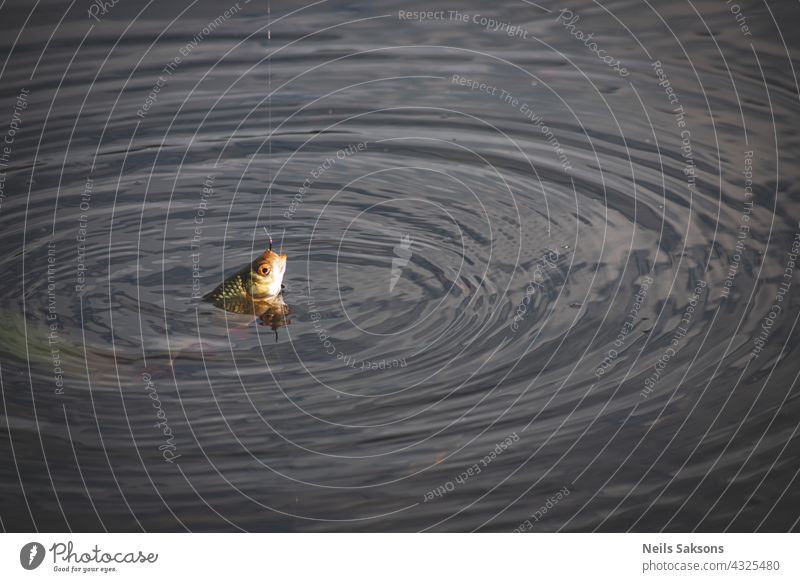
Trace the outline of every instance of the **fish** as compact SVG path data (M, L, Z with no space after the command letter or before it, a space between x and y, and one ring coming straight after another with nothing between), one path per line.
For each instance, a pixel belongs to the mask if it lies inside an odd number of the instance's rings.
M274 300L281 295L283 287L282 283L286 268L288 255L276 253L270 248L248 265L232 275L203 298L213 303L222 304L232 300L269 301Z
M264 325L270 326L277 333L277 329L290 323L287 317L291 312L283 297L283 279L285 274L288 255L284 253L277 253L272 250L272 241L270 240L269 248L246 266L231 275L212 291L203 296L203 300L229 312L254 316Z

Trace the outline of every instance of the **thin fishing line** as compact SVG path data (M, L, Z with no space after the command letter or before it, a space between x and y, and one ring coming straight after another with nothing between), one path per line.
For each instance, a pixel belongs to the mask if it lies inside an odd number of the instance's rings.
M268 59L267 63L268 91L268 158L267 162L268 168L268 226L271 231L272 209L272 198L271 193L272 177L271 170L272 148L272 141L271 137L272 129L271 96L271 26L271 0L267 0L267 39ZM270 249L271 247L271 238L270 240Z

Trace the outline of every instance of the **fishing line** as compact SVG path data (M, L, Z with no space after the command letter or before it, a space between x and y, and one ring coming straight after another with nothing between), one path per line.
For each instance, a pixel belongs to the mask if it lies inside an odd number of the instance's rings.
M272 218L272 198L271 194L272 178L271 166L272 154L272 122L271 99L272 92L271 87L271 58L272 54L271 47L271 1L267 0L267 48L268 52L267 67L268 94L267 98L268 118L268 156L267 160L268 172L268 189L267 193L268 203L268 227L264 228L268 238L269 244L269 250L272 251L273 241L270 233ZM276 328L274 329L276 345L278 341L278 332ZM278 353L278 358L280 362L280 356Z
M272 141L271 137L272 129L271 96L271 58L272 54L271 49L271 0L267 0L267 42L268 58L267 62L268 100L268 157L267 161L268 169L268 190L267 194L268 200L268 224L270 230L271 228L272 208L271 189L272 181L271 170L272 148ZM272 242L270 237L270 251Z
M268 238L269 244L269 249L271 252L273 244L273 243L271 235L269 231L266 226L264 227L263 227L266 234Z

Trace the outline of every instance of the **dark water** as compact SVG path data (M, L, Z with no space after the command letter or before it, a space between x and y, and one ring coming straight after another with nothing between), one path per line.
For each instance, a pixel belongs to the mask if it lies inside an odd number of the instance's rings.
M794 63L796 2L572 2L572 17L554 2L360 2L270 3L176 2L118 0L115 5L5 2L0 8L3 52L0 129L10 140L3 155L0 379L2 383L0 518L5 530L604 530L789 530L798 528L798 282L794 262L798 248L798 85ZM195 300L266 248L265 227L289 258L284 292L292 324L276 330ZM407 12L437 10L423 22Z

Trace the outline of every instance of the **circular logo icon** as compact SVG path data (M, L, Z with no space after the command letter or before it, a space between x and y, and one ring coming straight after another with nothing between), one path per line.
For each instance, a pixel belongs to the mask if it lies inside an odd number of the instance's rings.
M43 545L37 542L30 542L23 546L20 552L20 562L23 568L27 570L32 570L41 565L45 557L45 549Z

